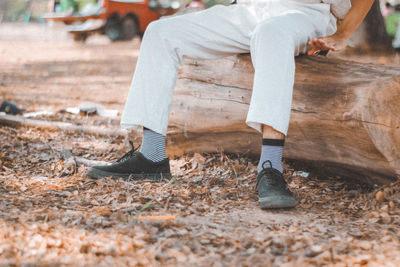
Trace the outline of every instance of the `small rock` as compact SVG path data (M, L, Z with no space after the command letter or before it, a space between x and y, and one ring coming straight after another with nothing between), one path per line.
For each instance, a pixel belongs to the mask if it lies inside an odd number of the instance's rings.
M389 206L387 205L383 205L381 208L382 211L388 212L389 210Z
M387 235L381 238L381 242L385 243L390 242L394 239L389 235Z
M371 256L369 255L362 255L358 256L355 260L354 263L357 264L363 265L368 263L371 259Z
M367 241L363 241L359 242L359 247L364 250L370 250L373 246L371 242Z
M380 222L384 224L388 224L391 223L392 219L390 215L387 213L381 213L380 218Z
M306 256L309 257L314 257L322 253L323 252L323 248L321 246L317 245L314 245L310 247L306 252Z
M316 258L320 260L324 260L327 261L331 260L332 256L330 251L328 250L325 251L317 256Z
M171 258L166 254L164 253L159 252L161 253L159 253L155 255L155 259L158 261L163 262Z
M300 171L295 171L293 174L293 176L299 176L305 178L306 178L310 175L309 174L308 172Z
M256 252L256 248L250 248L245 252L249 255L251 255L255 253Z
M283 254L282 250L276 249L274 250L273 251L272 249L271 254L275 256L279 256L283 255Z
M400 204L400 200L397 198L393 198L393 202L394 202L398 204Z
M384 197L384 193L381 191L379 191L377 192L375 197L377 201L383 201Z
M79 249L80 253L82 253L86 254L90 252L91 246L90 244L83 244L80 249L80 251Z
M111 255L109 256L116 257L118 255L117 250L116 248L110 245L106 248L105 253L107 255Z

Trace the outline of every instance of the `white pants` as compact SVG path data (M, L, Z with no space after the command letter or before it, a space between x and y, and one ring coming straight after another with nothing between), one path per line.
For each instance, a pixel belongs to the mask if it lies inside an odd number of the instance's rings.
M252 61L255 71L252 95L246 122L250 126L260 131L263 123L286 135L289 123L295 67L294 56L301 52L305 52L307 42L313 37L319 37L331 35L336 31L336 20L330 11L330 6L322 3L308 4L285 0L267 0L257 1L253 0L229 6L223 6L219 5L203 11L163 19L150 23L144 35L134 76L121 121L121 126L125 128L131 128L135 126L143 126L166 136L171 103L179 66L183 64L183 57L212 59L239 53L251 53Z
M394 38L392 42L392 44L393 48L398 49L396 48L400 48L400 25L398 25L397 28L397 30Z

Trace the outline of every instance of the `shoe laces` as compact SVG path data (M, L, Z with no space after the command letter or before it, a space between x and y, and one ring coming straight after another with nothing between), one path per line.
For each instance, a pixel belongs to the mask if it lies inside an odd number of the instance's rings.
M129 142L131 146L131 150L129 151L116 161L116 163L121 163L132 157L139 148L140 147L139 145L136 149L134 146L133 142L131 141L129 141Z
M272 167L272 163L270 160L266 160L268 161L263 162L261 171L257 177L257 180L255 189L257 190L261 181L265 181L268 186L276 186L288 190L286 183L283 178L281 173L277 170ZM265 166L269 163L269 167Z

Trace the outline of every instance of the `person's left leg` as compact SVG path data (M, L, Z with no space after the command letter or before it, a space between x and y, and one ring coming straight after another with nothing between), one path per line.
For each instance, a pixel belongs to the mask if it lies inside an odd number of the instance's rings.
M329 34L328 30L331 15L323 4L319 9L313 9L306 5L296 5L280 15L268 18L257 26L251 39L251 53L255 74L251 101L246 123L263 133L262 151L258 168L257 185L259 196L259 204L261 208L277 208L294 207L296 202L286 183L283 178L281 162L284 140L288 129L294 80L295 66L294 57L307 43L312 37L318 37Z
M394 38L392 42L392 44L393 48L397 51L395 52L400 52L400 25L398 25L396 33Z

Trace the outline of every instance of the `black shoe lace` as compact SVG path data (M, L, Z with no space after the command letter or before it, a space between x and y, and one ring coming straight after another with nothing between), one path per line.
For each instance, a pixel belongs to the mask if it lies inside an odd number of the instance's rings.
M272 162L268 160L262 163L262 170L257 177L257 180L255 189L258 190L259 185L263 179L267 184L269 186L275 186L283 189L288 190L286 183L283 178L281 173L277 170L273 168L272 167ZM269 167L266 167L266 164L269 164Z
M121 163L132 157L137 150L138 150L140 146L139 145L136 149L134 146L133 142L131 141L129 141L129 142L131 146L132 147L130 151L129 151L116 161L116 163Z

